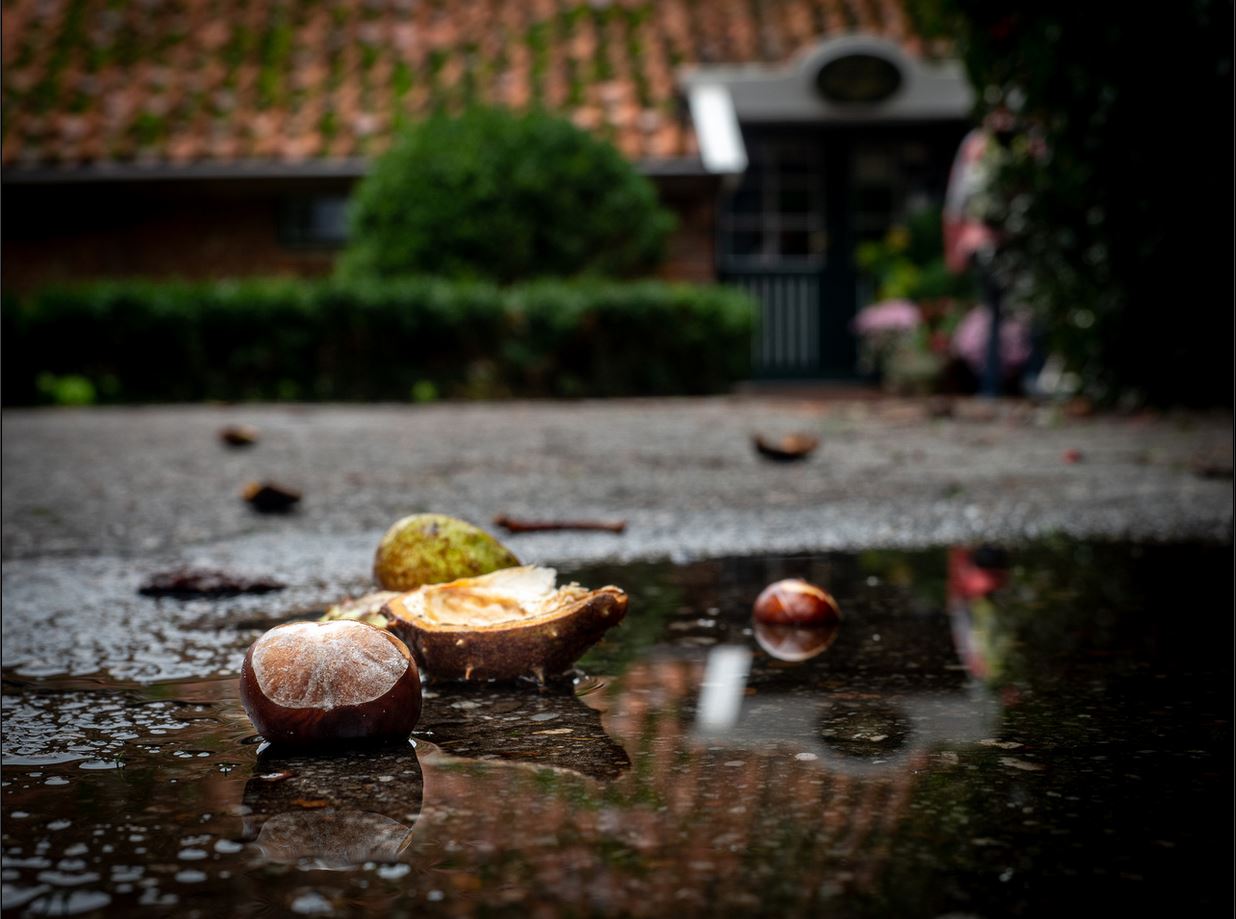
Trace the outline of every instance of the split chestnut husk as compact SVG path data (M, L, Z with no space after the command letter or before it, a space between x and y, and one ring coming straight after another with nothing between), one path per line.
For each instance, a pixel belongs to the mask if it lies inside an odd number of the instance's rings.
M555 588L556 572L552 569L525 566L500 570L484 576L422 587L393 599L384 608L394 632L406 641L424 671L435 679L506 680L529 676L541 681L568 671L581 655L626 615L628 596L613 585L590 591L575 584Z

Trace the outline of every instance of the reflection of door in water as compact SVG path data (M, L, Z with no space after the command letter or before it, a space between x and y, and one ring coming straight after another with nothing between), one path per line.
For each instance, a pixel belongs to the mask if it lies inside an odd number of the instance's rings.
M856 347L849 325L856 310L870 301L874 293L855 271L853 255L857 243L882 238L892 226L920 208L938 205L943 195L949 164L965 125L949 124L901 128L876 127L746 132L750 165L736 188L724 198L720 211L718 247L721 278L751 291L759 305L759 330L753 343L752 367L759 378L845 378L854 376Z

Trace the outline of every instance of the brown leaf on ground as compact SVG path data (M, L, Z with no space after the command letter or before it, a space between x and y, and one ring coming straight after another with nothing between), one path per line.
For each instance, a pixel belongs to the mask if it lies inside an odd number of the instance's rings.
M810 455L819 445L818 438L805 434L790 434L775 440L766 438L758 434L753 436L753 442L758 454L770 459L783 462L801 460Z
M505 515L500 515L494 518L494 524L512 533L571 530L590 530L623 533L626 527L626 521L567 520L534 521L515 518Z
M260 434L256 428L246 425L229 425L219 431L219 438L226 445L232 447L246 447L255 445L260 438Z
M255 510L264 513L280 513L289 511L303 498L300 491L283 485L271 482L262 483L252 482L246 486L241 495Z
M215 569L184 567L153 574L139 588L139 593L146 596L187 598L235 596L245 594L262 594L286 589L284 583L268 578L238 575Z

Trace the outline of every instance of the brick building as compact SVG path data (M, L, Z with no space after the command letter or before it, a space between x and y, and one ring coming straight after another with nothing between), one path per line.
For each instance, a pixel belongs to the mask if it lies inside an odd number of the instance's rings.
M973 100L958 63L917 37L897 0L613 0L286 2L268 0L14 0L3 5L3 283L11 291L65 278L325 273L344 240L348 191L400 126L434 110L453 110L474 102L520 107L541 104L610 139L651 179L680 220L663 273L670 278L739 282L763 303L763 340L757 344L757 363L768 375L846 375L854 364L848 322L863 295L852 252L917 207L938 202Z

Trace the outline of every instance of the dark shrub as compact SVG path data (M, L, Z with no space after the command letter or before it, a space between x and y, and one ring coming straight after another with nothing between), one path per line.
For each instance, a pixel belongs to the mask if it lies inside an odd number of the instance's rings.
M627 276L650 270L658 264L673 218L658 205L654 188L613 147L561 119L537 112L522 114L478 108L456 119L440 116L421 123L400 138L359 185L353 201L350 243L340 266L343 275L355 278L428 274L451 277L472 277L504 282L537 277L585 274Z

